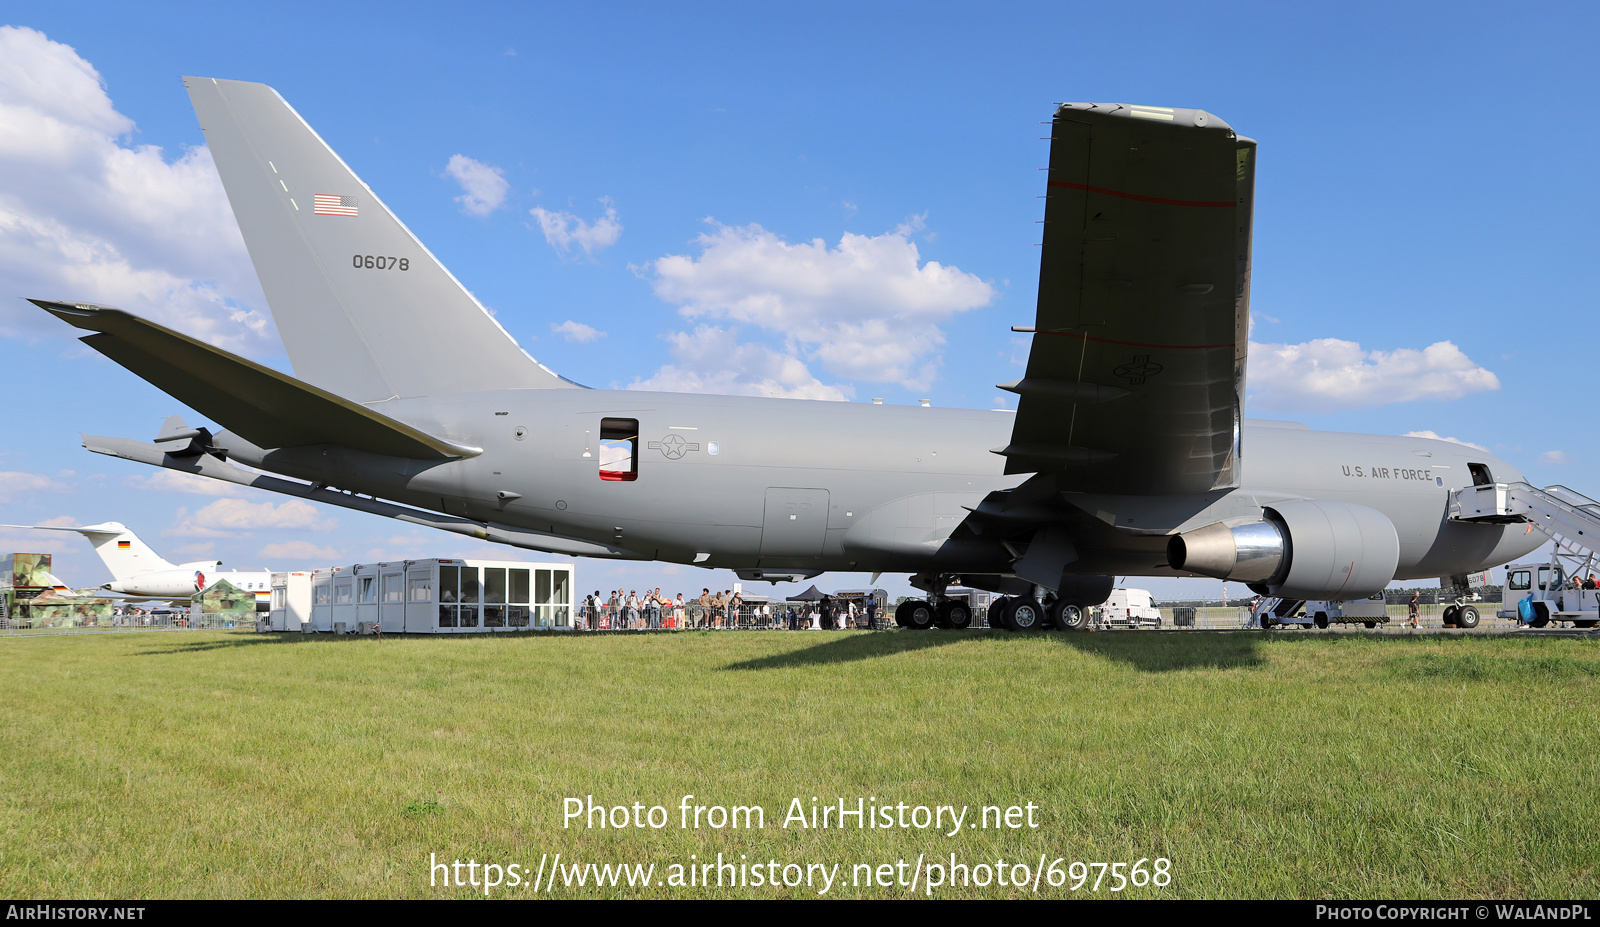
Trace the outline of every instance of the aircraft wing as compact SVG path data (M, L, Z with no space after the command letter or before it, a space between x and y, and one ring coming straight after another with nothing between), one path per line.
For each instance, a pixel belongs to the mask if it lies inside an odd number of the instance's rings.
M186 405L261 448L330 444L391 456L425 460L443 460L477 455L480 449L449 442L280 372L114 308L41 300L29 300L72 325L95 333L79 339Z
M1104 104L1062 104L1053 121L1036 323L1025 378L1001 387L1020 394L1010 445L1001 449L1008 473L1055 473L1063 490L1150 495L1202 492L1238 485L1240 419L1245 383L1255 144L1214 116L1198 110Z

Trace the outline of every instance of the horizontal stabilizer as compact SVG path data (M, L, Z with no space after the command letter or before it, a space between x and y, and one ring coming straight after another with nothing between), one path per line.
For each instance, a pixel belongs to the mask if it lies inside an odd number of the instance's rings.
M261 448L330 444L384 455L423 460L444 460L478 455L480 449L446 441L292 377L125 312L112 308L35 299L30 301L76 327L96 333L80 340L176 399Z
M444 530L478 539L522 548L573 556L639 559L639 554L623 548L574 537L463 518L427 511L247 470L208 454L176 456L155 445L126 438L83 435L83 446L92 452L246 486L392 518L412 524Z

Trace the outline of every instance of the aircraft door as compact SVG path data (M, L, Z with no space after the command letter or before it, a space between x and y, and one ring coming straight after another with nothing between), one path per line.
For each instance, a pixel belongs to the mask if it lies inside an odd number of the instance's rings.
M824 489L800 488L769 488L766 492L760 556L765 560L771 558L812 558L821 556L826 535L829 500L829 492Z

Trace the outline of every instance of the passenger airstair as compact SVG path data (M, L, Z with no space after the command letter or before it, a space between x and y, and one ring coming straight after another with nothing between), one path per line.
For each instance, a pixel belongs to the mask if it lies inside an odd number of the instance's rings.
M1301 607L1305 604L1305 600L1270 597L1264 597L1253 608L1246 627L1263 629L1297 623L1295 619Z
M1462 522L1497 523L1529 522L1529 530L1537 529L1555 542L1548 566L1508 565L1507 607L1519 588L1528 592L1515 611L1500 613L1537 628L1546 626L1552 621L1571 621L1576 628L1594 628L1600 620L1600 592L1591 585L1600 563L1600 502L1558 484L1541 490L1523 482L1476 485L1451 493L1448 518Z
M1600 548L1600 503L1565 486L1554 485L1541 490L1525 482L1476 485L1452 492L1447 516L1455 521L1505 524L1525 521L1555 541L1559 552L1567 556L1592 557Z

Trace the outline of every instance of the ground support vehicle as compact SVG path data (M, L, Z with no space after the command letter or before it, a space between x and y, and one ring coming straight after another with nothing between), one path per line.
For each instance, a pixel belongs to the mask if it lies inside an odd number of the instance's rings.
M1284 621L1309 625L1313 624L1318 628L1328 628L1331 624L1346 623L1360 623L1369 629L1390 622L1383 592L1363 599L1347 601L1317 600L1307 601L1302 612L1297 617ZM1476 624L1475 612L1472 623Z
M1549 563L1526 562L1508 565L1505 598L1500 617L1516 620L1519 624L1536 628L1569 621L1574 628L1591 629L1600 625L1600 588L1580 588L1594 577L1600 577L1600 564L1595 564L1593 552L1584 552L1582 558L1558 546Z
M1147 590L1115 588L1105 603L1096 610L1096 626L1102 629L1158 629L1162 627L1162 619L1159 609L1155 607L1151 594Z

